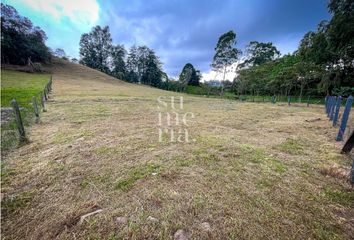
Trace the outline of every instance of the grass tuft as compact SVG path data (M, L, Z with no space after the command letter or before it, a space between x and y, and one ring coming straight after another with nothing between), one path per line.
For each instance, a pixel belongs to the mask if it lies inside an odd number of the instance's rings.
M276 148L283 152L290 154L294 154L297 155L302 154L304 150L303 148L303 144L301 140L290 139L286 139L284 142L276 146Z

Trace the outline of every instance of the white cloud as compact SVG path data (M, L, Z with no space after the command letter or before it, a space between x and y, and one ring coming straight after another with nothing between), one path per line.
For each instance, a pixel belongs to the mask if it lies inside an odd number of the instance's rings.
M79 25L87 25L91 26L97 22L99 17L99 4L94 0L18 0L18 2L37 12L46 13L51 16L58 21L62 20L63 18L67 18L73 23Z
M213 80L220 80L220 82L223 78L223 73L214 71L212 70L208 70L210 71L204 72L202 74L202 80L203 82ZM225 76L225 80L228 80L232 82L233 80L236 76L236 70L238 63L239 62L235 62L231 67L227 68L226 74Z

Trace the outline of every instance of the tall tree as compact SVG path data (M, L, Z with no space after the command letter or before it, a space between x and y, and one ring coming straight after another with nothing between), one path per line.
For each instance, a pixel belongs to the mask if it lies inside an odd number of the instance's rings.
M200 71L195 69L193 65L191 63L187 63L183 68L181 73L179 77L179 80L181 84L185 88L186 85L190 85L199 86L199 82L201 78Z
M129 50L126 66L127 72L127 77L126 77L129 82L137 83L139 82L138 69L138 50L136 46L134 44Z
M101 28L100 26L96 26L92 28L91 33L82 34L80 41L80 63L87 66L98 70L109 74L109 58L111 53L112 47L112 40L108 26Z
M153 50L149 50L147 53L147 56L144 57L144 64L141 78L141 82L155 87L159 87L162 81L163 74L161 66L161 63L159 59L155 54Z
M222 35L221 35L215 48L215 54L211 65L214 71L221 72L223 73L223 77L222 82L224 82L226 74L227 68L237 61L239 56L240 52L241 51L236 48L235 49L236 41L236 33L232 31L227 32ZM223 95L223 92L224 88L222 83L221 91L221 95Z
M149 59L150 58L151 62L154 57L156 57L155 53L150 49L146 46L138 46L137 51L138 58L137 65L138 63L137 69L138 69L137 73L139 81L140 82L142 82L142 78L145 73L146 73Z
M265 43L256 41L251 41L247 47L245 52L246 54L246 59L237 67L241 68L247 66L257 66L273 60L274 60L280 56L280 53L274 45L270 42Z
M67 56L65 52L62 48L58 48L54 51L54 55L57 57L62 58L66 58Z
M111 55L112 60L112 64L111 68L112 70L111 74L115 77L119 79L125 79L126 77L126 66L125 61L126 51L123 45L115 45L117 46L112 46Z
M193 73L193 71L195 72L193 65L189 63L187 63L182 70L181 74L179 76L179 80L181 88L180 91L185 91L186 87L190 81L192 77Z
M29 62L45 62L50 60L51 55L48 48L45 44L45 40L47 39L45 32L40 28L36 26L27 18L20 15L19 14L16 9L11 6L1 3L1 57L2 63L19 64L23 65Z

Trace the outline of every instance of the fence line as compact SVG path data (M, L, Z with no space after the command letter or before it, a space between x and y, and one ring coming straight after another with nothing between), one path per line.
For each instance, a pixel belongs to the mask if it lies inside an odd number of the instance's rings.
M259 102L257 103L264 102L269 102L274 104L278 102L284 102L288 104L289 106L293 104L294 103L300 103L306 104L307 108L308 107L312 104L324 104L323 99L322 97L312 97L309 95L307 95L307 98L305 97L302 98L294 96L289 95L285 96L280 96L272 95L274 96L266 95L268 96L260 95L238 95L234 97L236 100L248 102Z
M335 97L337 96L326 96L325 107L328 118L333 121L332 126L335 128L340 117L339 114L341 108L342 96ZM348 122L349 116L353 103L353 96L349 96L346 101L343 111L337 136L336 137L336 141L343 141L344 134L348 126ZM350 132L350 127L348 130L350 135L343 147L340 153L349 153L353 149L354 145L354 131ZM353 161L350 173L350 181L354 186L354 159Z
M22 142L28 141L27 140L26 134L20 109L18 103L14 98L11 102L12 107L14 112L16 125L18 130L19 136L19 141ZM43 112L46 112L45 101L49 100L49 95L52 91L52 74L51 77L49 81L45 86L43 90L39 95L42 109ZM35 123L39 123L40 116L37 102L37 98L36 96L32 96L32 103L35 119Z

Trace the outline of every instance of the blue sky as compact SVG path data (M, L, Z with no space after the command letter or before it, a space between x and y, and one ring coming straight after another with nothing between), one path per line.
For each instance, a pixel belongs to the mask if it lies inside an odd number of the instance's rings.
M237 47L243 49L251 40L273 42L283 54L295 51L300 40L307 31L316 29L317 24L322 20L331 18L326 9L327 0L177 0L151 0L147 1L139 0L99 0L3 0L4 3L12 5L23 15L28 17L45 31L48 37L47 43L50 48L63 48L69 56L79 58L79 42L81 34L89 31L94 25L106 25L110 27L114 43L124 44L128 48L133 44L144 44L154 49L163 62L165 71L171 76L178 75L185 63L189 62L202 71L205 78L210 77L210 65L216 43L221 34L230 30L236 31L238 40Z

